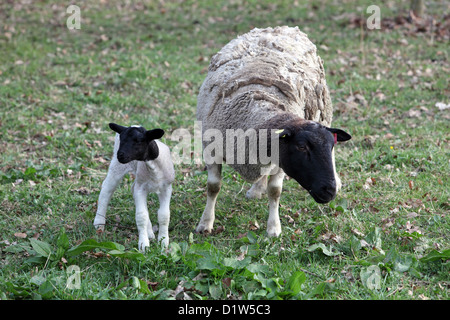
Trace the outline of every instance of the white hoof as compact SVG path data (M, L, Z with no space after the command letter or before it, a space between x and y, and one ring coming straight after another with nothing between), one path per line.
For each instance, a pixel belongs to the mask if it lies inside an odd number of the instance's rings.
M267 235L270 237L276 237L280 236L281 232L281 225L277 224L276 225L270 226L267 227Z
M249 199L261 199L263 194L267 193L265 191L261 191L255 190L252 188L247 191L246 196Z
M213 228L212 224L211 226L207 226L206 224L199 223L199 224L196 229L195 232L198 233L211 233Z
M144 240L139 240L139 242L138 247L140 252L145 253L147 247L148 249L149 245L149 239L142 239Z
M94 224L95 229L100 232L104 232L105 227L104 224L100 224L98 225Z

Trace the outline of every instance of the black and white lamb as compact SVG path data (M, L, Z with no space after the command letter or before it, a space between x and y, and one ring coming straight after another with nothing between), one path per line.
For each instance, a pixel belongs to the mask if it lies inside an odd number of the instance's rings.
M222 137L227 137L227 131L234 130L268 132L268 148L278 143L278 159L271 156L273 161L268 165L261 162L259 157L255 164L248 161L250 157L255 155L248 151L251 146L247 144L244 163L226 162L232 167L246 180L254 184L246 195L251 198L260 198L262 194L267 192L269 201L269 216L267 224L267 232L269 236L280 236L281 230L278 210L283 181L285 174L296 180L319 203L326 203L333 200L342 183L336 174L334 156L334 145L339 141L347 141L352 137L342 130L330 128L332 117L332 105L325 77L322 59L317 55L315 46L299 28L278 27L274 28L255 29L231 41L212 58L206 78L200 89L197 107L197 119L201 122L203 134L203 149L208 172L207 185L207 203L196 232L212 231L215 215L215 207L217 196L221 187L221 172L223 160L230 159L226 152L244 152L235 145L234 149L226 145L229 141L224 142L222 159L210 162L206 161L205 151L214 139L208 140L209 135L204 134L210 130L220 131ZM250 135L245 138L249 141Z
M174 169L169 148L159 140L165 133L162 129L147 130L138 126L124 127L110 122L109 127L116 132L113 157L111 161L107 175L103 183L99 197L97 211L94 221L94 225L97 229L104 230L106 211L112 195L125 174L130 173L134 174L135 178L132 188L136 209L136 220L139 236L138 248L143 252L149 245L149 239L155 238L147 206L147 196L150 191L158 195L160 206L158 210L158 240L163 246L167 247L169 240L168 228L170 219L170 203L172 191L172 185L175 175Z

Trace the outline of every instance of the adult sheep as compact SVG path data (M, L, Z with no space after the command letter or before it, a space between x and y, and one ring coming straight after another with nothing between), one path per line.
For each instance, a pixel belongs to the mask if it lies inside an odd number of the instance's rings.
M212 57L207 76L200 89L197 107L197 118L202 124L204 154L213 139L209 140L208 130L219 131L222 138L227 136L227 131L240 129L245 132L252 130L265 134L268 139L266 147L270 149L277 143L278 149L277 154L267 152L273 161L269 164L261 162L258 155L256 163L250 163L248 159L256 153L249 150L251 144L246 144L245 151L240 148L227 146L228 140L223 143L223 150L215 150L216 154L212 161L206 163L208 172L207 185L207 202L196 232L211 232L215 216L215 204L221 185L222 160L228 159L227 151L235 154L245 152L245 163L228 162L244 179L254 184L246 195L251 198L260 198L263 193L267 192L269 201L269 216L267 224L267 232L269 236L280 236L281 230L278 210L283 180L286 174L294 179L309 192L317 203L326 203L334 199L342 183L336 174L334 159L334 146L336 142L350 140L351 136L342 130L330 128L332 117L332 105L326 82L322 59L316 54L316 47L299 28L284 27L255 29L229 42L222 50ZM261 133L255 145L261 148Z

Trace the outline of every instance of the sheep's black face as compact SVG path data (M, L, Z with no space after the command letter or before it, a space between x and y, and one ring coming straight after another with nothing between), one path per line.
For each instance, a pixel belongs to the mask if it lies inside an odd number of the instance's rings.
M157 159L159 152L157 145L153 140L161 138L165 132L161 129L147 130L142 127L124 127L110 122L109 127L120 135L120 145L117 156L119 162L124 164L135 160L140 161L147 161Z
M334 146L337 141L345 141L351 139L350 135L339 129L328 128L314 122L310 122L297 130L293 129L285 129L280 135L280 164L285 173L296 180L299 184L309 192L316 202L321 203L326 203L334 199L337 192L333 157L332 152Z

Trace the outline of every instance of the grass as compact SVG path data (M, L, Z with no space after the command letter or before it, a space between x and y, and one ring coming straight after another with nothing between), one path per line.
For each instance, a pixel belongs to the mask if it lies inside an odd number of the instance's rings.
M368 16L365 12L371 1L316 1L309 3L260 1L224 2L206 0L124 3L119 1L81 2L81 30L66 29L66 2L41 2L31 5L21 1L0 5L0 136L0 281L1 299L398 299L449 300L449 123L449 110L438 110L436 102L448 104L448 39L427 27L422 31L413 23L395 23L395 17L406 16L408 7L400 1L389 1L381 5L382 30L366 30L357 21ZM217 203L215 232L207 236L193 233L206 201L206 173L199 164L178 164L171 207L171 251L164 254L154 242L146 254L138 254L131 189L132 179L127 177L110 202L106 232L98 236L92 226L98 194L112 151L113 133L106 127L110 121L125 125L139 123L147 128L160 127L168 132L163 140L172 147L171 132L182 127L193 133L197 91L206 75L209 58L234 37L255 27L298 25L317 46L324 63L335 109L333 125L351 133L354 139L337 147L337 167L345 186L334 202L319 206L292 180L285 181L280 210L283 232L279 239L266 238L267 200L246 200L245 193L250 186L228 167L224 168L224 183ZM443 0L428 5L427 13L440 24L448 7ZM70 264L80 267L80 288L68 288ZM378 266L379 286L368 288L369 266ZM149 207L154 213L158 205L157 196L149 195ZM77 252L88 241L90 250Z

